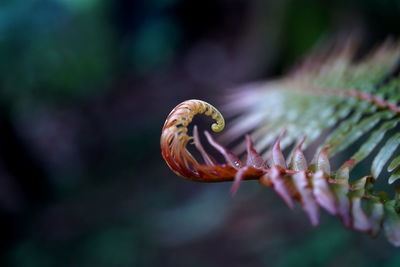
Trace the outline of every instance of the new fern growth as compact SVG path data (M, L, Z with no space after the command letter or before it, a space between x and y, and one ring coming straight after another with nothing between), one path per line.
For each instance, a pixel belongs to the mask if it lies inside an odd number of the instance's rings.
M226 141L234 141L249 133L234 149L237 155L246 151L246 161L242 162L235 154L214 140L209 133L205 132L207 140L225 159L225 163L219 163L205 151L200 141L197 126L193 130L193 136L189 136L187 127L195 115L203 113L212 117L216 122L213 126L214 131L222 130L224 123L222 116L212 105L199 100L188 100L177 106L169 115L162 130L161 143L162 155L170 168L180 176L196 181L205 182L233 181L232 194L237 191L242 180L259 180L260 184L272 188L291 209L295 201L299 202L314 226L318 225L321 208L333 215L340 217L345 226L375 236L383 229L389 241L396 246L400 246L400 192L396 190L395 196L390 197L388 193L374 191L374 183L382 175L385 165L390 175L388 182L392 183L400 178L400 155L394 155L400 144L400 134L397 127L400 121L400 78L396 70L400 54L400 43L386 42L368 56L355 63L353 59L356 46L351 40L340 44L329 53L316 53L307 58L302 65L282 79L270 82L256 84L238 92L231 97L225 108L228 114L233 118L232 125L221 138ZM352 155L335 171L331 170L330 159L342 152L346 151L357 143L361 143ZM369 174L361 178L351 176L354 167L371 155L372 161ZM187 149L190 139L202 157L202 163L195 159ZM308 163L302 151L312 144L316 147L313 159ZM285 158L282 149L293 146L292 152ZM316 142L324 137L324 141Z

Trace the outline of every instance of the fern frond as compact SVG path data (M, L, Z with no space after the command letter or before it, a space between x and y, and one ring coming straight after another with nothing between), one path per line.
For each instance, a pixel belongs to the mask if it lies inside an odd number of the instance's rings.
M396 130L400 120L400 77L394 72L400 56L400 43L387 42L363 59L357 62L353 60L356 49L355 43L350 41L341 44L329 54L315 54L306 59L302 65L285 77L279 80L251 85L231 96L224 109L233 118L230 127L223 136L222 141L229 142L242 139L243 134L251 133L234 150L238 155L246 150L247 160L244 164L231 152L218 143L206 132L207 141L225 157L225 163L218 163L204 150L195 127L193 138L187 135L187 127L194 114L203 112L197 112L195 102L185 102L172 111L166 122L161 139L162 154L171 169L180 175L193 180L206 182L233 181L232 192L236 192L242 180L258 179L261 184L270 187L281 197L290 208L294 208L294 201L298 201L308 215L312 225L318 225L320 208L341 218L345 226L376 236L383 228L389 241L396 246L400 246L400 207L399 196L390 197L387 193L374 191L374 183L382 173L385 165L390 173L389 184L400 178L400 156L395 153L400 144L400 133ZM332 172L330 161L332 157L347 150L357 142L362 144L356 148L356 152L350 157L336 170ZM363 177L350 177L354 167L369 157L373 157L370 173ZM329 130L331 132L318 144L311 162L307 163L303 151ZM199 163L185 147L191 138L202 156L204 163ZM294 150L285 158L281 150L294 144ZM179 107L184 107L184 113Z

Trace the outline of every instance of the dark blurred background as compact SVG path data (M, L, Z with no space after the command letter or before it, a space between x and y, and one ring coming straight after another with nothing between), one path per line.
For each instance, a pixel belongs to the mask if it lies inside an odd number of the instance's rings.
M346 230L337 219L323 215L322 226L313 229L300 209L291 212L270 189L259 186L257 182L246 182L234 198L229 195L230 184L200 184L181 179L170 171L160 156L159 137L166 116L175 105L186 99L197 98L221 105L228 89L247 82L276 77L283 74L317 43L331 38L337 34L354 30L363 35L362 48L372 47L390 36L398 37L400 32L400 1L380 0L298 0L200 0L196 1L180 0L1 0L0 5L0 227L1 266L315 266L400 266L400 253L381 237L377 240Z

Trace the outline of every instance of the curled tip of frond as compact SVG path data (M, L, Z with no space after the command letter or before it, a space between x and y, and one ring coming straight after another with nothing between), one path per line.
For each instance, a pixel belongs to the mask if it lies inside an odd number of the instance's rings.
M196 114L203 114L212 117L216 122L211 126L212 130L217 132L223 130L225 123L224 119L220 112L210 104L200 100L187 100L175 107L171 112L167 118L163 128L160 143L163 157L170 169L180 176L191 180L203 182L211 182L232 181L235 176L237 167L241 167L241 162L236 156L214 140L209 133L206 133L207 140L212 146L224 156L226 160L226 164L218 164L204 149L200 141L198 134L197 127L194 128L192 137L188 135L188 126ZM186 148L190 140L193 140L194 145L200 153L205 163L205 164L199 163Z
M215 141L211 134L205 131L204 133L209 144L223 156L225 162L220 164L210 155L205 150L201 143L196 125L193 130L193 137L189 136L187 127L196 114L204 114L212 117L217 122L212 125L213 130L218 131L222 130L225 123L221 114L212 105L200 100L188 100L178 105L168 116L163 129L160 142L161 144L162 155L171 170L180 176L194 181L205 182L211 182L234 181L231 191L232 195L236 193L242 180L251 180L258 179L267 172L267 165L253 147L253 143L250 137L246 137L248 154L247 163L243 164L238 157L222 145ZM193 143L203 159L204 163L199 163L186 148L191 139Z
M221 132L224 128L225 127L225 123L223 117L221 116L217 121L217 123L213 123L211 127L211 129L215 132Z

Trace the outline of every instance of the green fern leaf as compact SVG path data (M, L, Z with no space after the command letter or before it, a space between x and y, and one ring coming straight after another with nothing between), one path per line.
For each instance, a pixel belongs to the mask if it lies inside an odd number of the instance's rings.
M213 117L217 122L223 122L218 111L207 103L197 100L186 101L176 107L167 118L161 139L162 154L171 169L181 176L196 181L209 182L234 181L232 192L238 191L240 181L258 179L262 185L272 187L290 208L294 207L294 201L298 201L314 226L319 224L320 207L342 219L344 226L376 236L383 228L389 241L396 246L400 246L400 197L389 197L387 193L374 191L374 182L381 175L385 165L391 174L389 184L400 178L400 156L395 153L400 143L400 133L396 130L400 120L400 77L394 72L400 56L400 43L387 42L358 62L353 61L356 45L351 40L340 44L328 54L315 53L306 59L302 65L280 80L248 85L229 97L224 109L233 119L220 140L226 143L242 140L233 150L236 154L247 153L247 163L242 163L237 156L215 141L207 132L207 141L225 157L225 163L218 163L202 148L196 127L193 138L187 135L187 127L195 114L202 113ZM363 177L354 177L352 171L356 165L371 158L371 172ZM351 151L356 151L336 170L332 170L330 162L333 156L344 155ZM185 147L192 138L205 163L198 162ZM307 149L314 154L309 164L302 150ZM286 158L280 150L293 146L292 151ZM249 134L243 141L243 134Z

